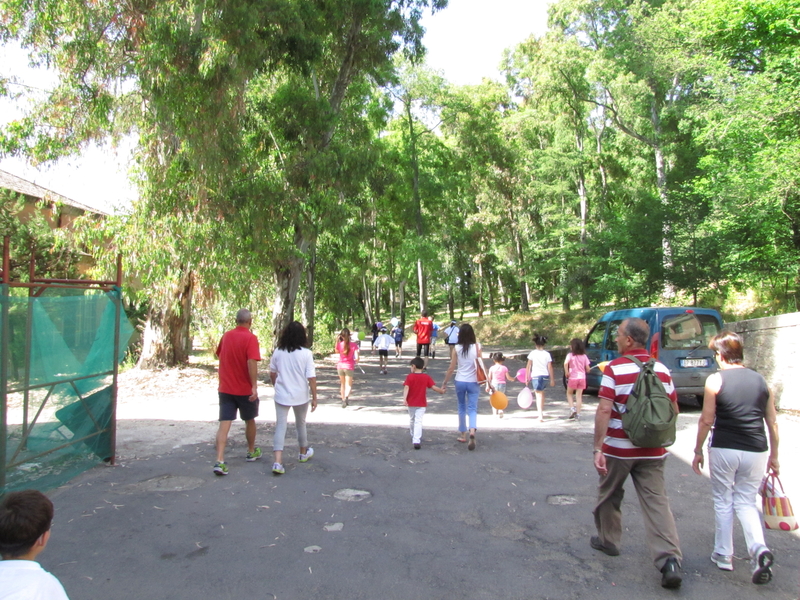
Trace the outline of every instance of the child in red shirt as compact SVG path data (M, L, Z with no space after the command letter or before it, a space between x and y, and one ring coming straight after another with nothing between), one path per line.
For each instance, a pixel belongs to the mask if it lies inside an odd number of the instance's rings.
M418 451L421 447L422 421L427 405L427 389L431 388L443 395L444 389L437 386L431 377L422 371L425 365L424 359L416 357L410 361L411 372L406 378L404 385L404 402L408 408L410 419L410 431L414 448Z

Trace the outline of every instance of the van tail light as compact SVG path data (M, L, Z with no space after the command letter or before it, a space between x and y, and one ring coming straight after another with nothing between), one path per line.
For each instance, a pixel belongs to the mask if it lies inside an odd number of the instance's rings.
M660 340L660 332L657 332L652 336L650 346L649 353L654 359L658 359Z

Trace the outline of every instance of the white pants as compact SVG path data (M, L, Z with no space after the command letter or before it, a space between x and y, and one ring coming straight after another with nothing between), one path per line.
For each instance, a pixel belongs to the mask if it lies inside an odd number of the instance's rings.
M412 443L421 443L422 427L422 422L426 409L425 407L417 407L409 406L408 409L410 420L410 432L412 439Z
M750 556L757 547L765 545L761 516L757 506L758 490L766 471L768 452L752 452L732 449L711 447L709 451L709 463L716 522L714 553L727 556L734 554L733 541L733 519L735 513L741 524L748 552Z

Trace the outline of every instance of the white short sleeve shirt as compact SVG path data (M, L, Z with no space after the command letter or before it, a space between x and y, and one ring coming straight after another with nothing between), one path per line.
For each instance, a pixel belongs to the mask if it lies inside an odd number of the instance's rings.
M270 359L270 372L277 373L274 398L276 403L286 406L297 406L310 402L308 378L316 377L315 367L311 350L304 348L289 352L277 348Z
M69 600L64 588L57 578L43 569L39 563L31 560L1 560L0 565L0 600Z

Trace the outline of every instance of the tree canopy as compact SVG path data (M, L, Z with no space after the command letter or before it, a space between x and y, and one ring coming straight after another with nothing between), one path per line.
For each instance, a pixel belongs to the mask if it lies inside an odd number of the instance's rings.
M690 303L721 307L743 288L757 292L769 312L796 309L800 239L799 0L560 0L551 6L548 33L508 49L501 59L503 80L455 87L425 65L421 11L445 9L446 0L303 0L87 3L76 0L16 0L3 3L0 39L23 44L33 61L56 69L60 83L28 113L0 131L0 151L46 161L75 151L91 140L137 135L141 197L131 212L109 225L148 306L155 339L169 340L155 356L164 363L179 359L194 301L200 309L221 301L271 306L273 337L293 318L326 332L348 323L369 324L387 315L438 309L457 319L469 305L479 311L526 310L534 303L589 307L605 304ZM0 93L12 94L6 78Z

